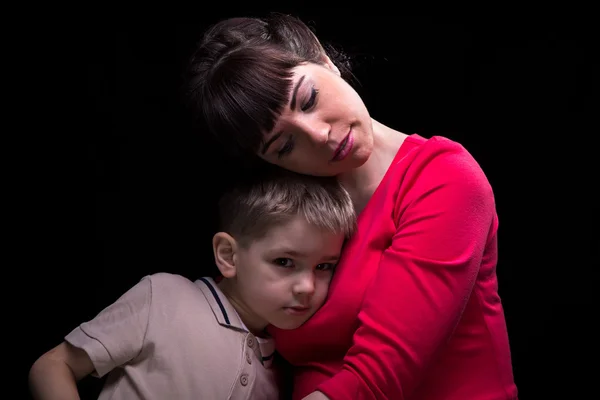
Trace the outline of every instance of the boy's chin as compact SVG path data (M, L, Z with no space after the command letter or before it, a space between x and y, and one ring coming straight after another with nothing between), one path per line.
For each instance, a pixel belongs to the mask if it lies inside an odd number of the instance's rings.
M291 330L296 329L303 325L306 322L307 318L306 320L298 321L288 321L284 322L280 321L279 323L271 323L271 325L279 329L286 330Z

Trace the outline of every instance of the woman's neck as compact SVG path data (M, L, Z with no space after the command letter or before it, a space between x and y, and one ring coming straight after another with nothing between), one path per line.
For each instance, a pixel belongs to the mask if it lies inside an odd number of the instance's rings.
M353 170L339 176L339 180L350 194L353 200L357 213L360 213L366 205L380 183L405 139L408 135L390 128L382 124L375 120L372 120L373 128L373 148L369 159L361 166Z

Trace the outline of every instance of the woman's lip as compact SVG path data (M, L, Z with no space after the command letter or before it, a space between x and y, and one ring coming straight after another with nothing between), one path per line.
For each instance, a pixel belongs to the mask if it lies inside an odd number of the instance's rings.
M342 149L344 149L347 145L350 137L351 131L351 129L348 133L340 143L336 150L335 151L331 161L336 161L336 159L339 155Z
M353 141L352 128L347 136L342 141L335 154L331 161L331 162L335 162L340 161L346 158L352 149L353 145Z

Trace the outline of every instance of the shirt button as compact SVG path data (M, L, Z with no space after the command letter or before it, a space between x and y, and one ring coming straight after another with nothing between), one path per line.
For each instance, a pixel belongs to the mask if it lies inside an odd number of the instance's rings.
M252 364L252 358L250 352L246 352L246 359L249 364Z
M240 381L242 385L243 386L247 386L248 382L248 375L246 374L242 374L240 377Z
M247 343L249 347L253 347L254 345L254 338L251 336L249 336L247 340Z

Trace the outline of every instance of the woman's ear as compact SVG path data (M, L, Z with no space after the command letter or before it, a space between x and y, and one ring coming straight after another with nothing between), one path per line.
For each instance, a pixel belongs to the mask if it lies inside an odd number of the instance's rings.
M341 74L338 68L332 61L329 56L328 56L325 54L322 55L323 64L329 69L333 71L336 75L341 76Z
M237 272L235 259L236 260L237 243L233 237L224 232L218 232L213 237L213 251L215 259L215 262L222 276L226 278L234 278Z

